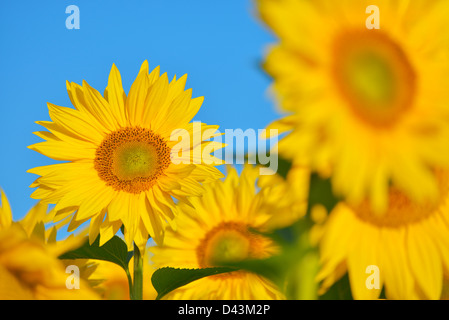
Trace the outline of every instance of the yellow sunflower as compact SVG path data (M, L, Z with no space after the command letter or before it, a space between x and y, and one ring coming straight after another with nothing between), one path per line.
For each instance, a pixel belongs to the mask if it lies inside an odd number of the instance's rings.
M82 86L67 82L69 96L75 109L48 104L51 121L36 122L49 130L34 133L46 140L28 147L53 159L67 162L35 168L28 171L41 176L30 187L38 187L31 197L56 205L56 220L72 216L69 232L90 219L89 236L92 243L100 233L100 244L107 242L123 224L127 243L131 248L133 241L143 248L149 235L158 243L162 243L165 228L173 219L174 198L187 201L187 197L202 195L202 182L212 181L223 176L214 166L219 164L218 158L206 165L202 159L205 152L208 156L217 148L222 148L221 144L210 141L218 127L191 121L200 108L204 97L192 98L192 89L184 90L187 75L169 81L166 73L160 75L159 66L149 73L149 63L145 60L127 96L124 91L118 69L113 64L104 97L84 81ZM182 132L182 150L177 146L179 142L171 137L179 137ZM175 165L173 159L179 160Z
M272 240L251 230L263 232L289 224L298 217L292 211L293 206L284 181L269 178L274 184L262 180L267 176L261 176L256 186L258 175L258 168L245 166L239 178L235 168L230 168L226 179L207 184L203 197L192 200L193 207L182 204L178 207L182 213L177 216L177 231L168 228L164 245L160 247L149 248L154 254L152 259L155 267L200 268L218 266L225 261L238 261L248 258L266 258L278 252L278 248ZM249 272L237 271L204 278L177 289L167 295L163 299L284 299L283 295L277 287L265 278Z
M82 237L78 235L73 235L63 241L56 241L56 226L46 231L44 224L47 220L47 207L39 203L21 220L16 222L12 221L12 212L5 194L1 191L0 222L0 299L27 300L52 300L97 299L101 298L82 279L79 284L85 290L68 289L66 282L69 276L66 272L65 265L57 258L63 253L74 249L83 243Z
M436 175L439 185L439 203L418 204L396 188L391 187L389 193L389 207L384 215L379 215L373 212L367 203L356 206L351 206L345 203L338 204L331 213L324 227L323 235L320 241L320 250L322 267L317 280L323 280L322 287L323 292L344 274L348 272L353 296L357 299L373 299L378 298L383 286L385 289L386 297L390 299L439 299L442 293L444 277L449 275L449 172L438 171Z
M282 109L290 114L270 125L288 134L279 144L279 151L290 158L309 158L313 170L331 170L333 186L337 194L346 196L349 203L356 204L368 197L374 210L379 213L387 209L388 187L391 182L413 199L422 203L437 200L438 188L430 167L447 167L449 162L448 132L449 106L449 45L449 33L445 32L449 13L449 2L444 0L376 0L257 0L260 15L279 38L279 43L270 48L263 68L274 78L273 89ZM369 29L366 24L376 17L379 12L380 29ZM379 10L370 9L374 4Z

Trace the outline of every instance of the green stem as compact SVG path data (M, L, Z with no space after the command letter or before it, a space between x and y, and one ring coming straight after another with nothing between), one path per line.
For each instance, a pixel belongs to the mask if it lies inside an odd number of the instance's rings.
M132 287L132 292L131 299L136 300L142 300L143 298L143 260L139 249L134 243L134 281Z
M128 268L124 271L126 271L127 279L128 280L129 292L130 299L133 300L133 287L132 278Z

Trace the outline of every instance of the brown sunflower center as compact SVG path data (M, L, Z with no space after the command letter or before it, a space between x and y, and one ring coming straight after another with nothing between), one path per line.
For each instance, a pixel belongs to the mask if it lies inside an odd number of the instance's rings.
M384 127L394 125L413 104L413 98L416 88L416 78L414 70L409 60L401 46L386 34L379 31L366 31L347 32L339 36L334 44L333 76L338 89L348 103L352 112L366 122L372 125Z
M202 240L197 248L197 257L199 264L202 268L217 266L227 262L236 262L251 258L255 259L267 257L273 254L273 246L272 241L262 235L256 234L250 231L247 226L241 223L231 222L224 222L208 232Z
M123 128L108 135L96 150L96 157L94 162L94 166L102 180L108 185L119 191L124 191L136 194L147 190L153 186L157 179L170 164L170 149L162 138L150 130L138 127L131 128Z
M360 219L371 224L381 227L399 227L418 222L434 214L438 213L442 206L446 204L449 193L449 172L438 171L437 174L439 184L440 196L440 200L436 202L431 202L420 204L413 201L402 192L391 187L389 194L389 203L388 210L382 214L375 213L370 209L370 205L366 202L359 206L353 208L353 210Z

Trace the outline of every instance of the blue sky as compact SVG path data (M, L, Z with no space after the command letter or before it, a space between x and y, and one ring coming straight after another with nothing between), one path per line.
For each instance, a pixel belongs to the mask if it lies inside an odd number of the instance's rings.
M40 2L4 0L0 2L0 38L1 42L0 59L0 137L1 145L0 168L0 185L9 198L15 220L20 218L37 202L29 197L33 190L29 186L37 176L25 172L31 168L56 162L26 147L41 140L31 133L42 129L34 121L49 119L46 103L50 102L62 106L71 106L66 90L65 80L81 83L83 79L100 92L104 90L112 63L117 65L121 73L124 87L127 93L142 63L147 58L151 69L158 65L170 76L188 74L187 87L193 88L193 96L205 96L205 102L194 120L220 125L221 129L261 129L279 116L268 94L271 81L260 68L266 47L275 39L255 16L252 1L246 0L214 1L201 0L127 1L110 1L90 0L78 1L48 0ZM68 15L65 11L68 5L77 5L80 11L80 30L67 30L65 22Z

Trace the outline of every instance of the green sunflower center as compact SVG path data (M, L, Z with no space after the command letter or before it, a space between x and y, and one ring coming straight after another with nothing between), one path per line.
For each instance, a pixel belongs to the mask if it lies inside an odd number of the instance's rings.
M123 128L108 135L96 150L96 157L94 161L94 166L97 171L100 178L117 191L123 191L136 194L150 189L154 184L158 178L171 163L170 150L166 143L160 136L148 129L137 127L131 128Z
M251 258L261 258L271 255L273 250L271 241L267 238L249 231L247 226L243 224L234 222L226 222L217 226L208 232L197 248L197 255L200 266L205 267L219 266L227 262L236 262Z
M374 52L369 51L365 52L362 52L352 58L354 59L345 67L347 68L345 76L349 86L357 98L368 103L364 106L371 107L375 105L381 108L385 108L394 98L395 93L397 89L395 75L389 63L382 57Z
M224 262L228 262L239 261L246 259L249 255L250 249L250 242L248 238L243 234L238 231L234 230L228 230L224 231L218 232L210 239L207 250L208 262L211 264L219 264Z
M401 46L384 33L377 31L368 31L364 32L348 32L339 37L335 43L333 69L335 82L340 92L349 105L351 111L357 116L372 125L381 126L390 126L396 123L412 105L416 86L415 79L415 74L411 64Z
M130 141L132 142L125 143L117 148L114 153L114 158L112 170L119 179L130 180L140 177L148 177L155 173L157 166L158 155L156 148L152 145L145 142L135 141Z

